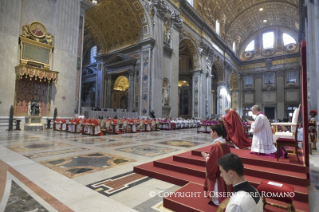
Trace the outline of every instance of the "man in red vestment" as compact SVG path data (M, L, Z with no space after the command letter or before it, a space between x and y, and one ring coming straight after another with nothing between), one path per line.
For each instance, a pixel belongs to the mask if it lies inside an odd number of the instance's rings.
M230 109L227 114L223 117L224 124L227 132L227 138L233 142L236 148L242 149L246 148L251 147L252 141L252 139L247 136L244 127L240 118L236 111L232 109Z
M202 156L206 159L206 177L204 190L209 194L207 196L211 198L211 200L215 205L219 205L223 200L227 198L226 193L219 193L222 192L232 192L231 187L226 185L222 177L220 177L220 171L217 162L220 157L230 152L230 150L224 139L222 137L222 129L220 125L212 125L211 128L211 136L214 140L213 139L213 144L211 147L210 153L202 152ZM218 195L220 194L226 194L224 195Z

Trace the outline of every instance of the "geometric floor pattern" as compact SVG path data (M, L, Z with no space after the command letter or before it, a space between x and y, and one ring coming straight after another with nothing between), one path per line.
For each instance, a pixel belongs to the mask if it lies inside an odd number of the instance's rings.
M72 211L81 212L104 211L123 211L127 212L146 211L169 211L162 206L163 197L151 196L150 192L158 193L162 191L170 192L179 189L179 186L137 174L133 172L133 167L142 164L209 145L212 141L210 134L202 133L196 133L196 129L183 129L174 131L164 130L158 131L116 135L94 136L84 136L77 134L49 130L39 131L20 131L8 132L0 129L0 189L0 211ZM309 202L311 211L318 211L319 205L319 153L315 150L310 157L310 171ZM11 171L9 175L7 169Z
M106 196L110 196L118 193L122 191L133 187L150 179L149 177L131 172L130 172L119 175L97 182L87 185L90 188Z

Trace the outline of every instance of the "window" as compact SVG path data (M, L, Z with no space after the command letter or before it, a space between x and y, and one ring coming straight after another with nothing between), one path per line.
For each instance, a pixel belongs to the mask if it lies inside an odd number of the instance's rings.
M90 56L90 63L94 63L97 61L95 59L97 51L97 46L93 46L91 49Z
M193 0L187 0L190 5L193 6Z
M236 44L234 40L233 43L233 51L236 52Z
M274 84L274 73L268 73L264 74L264 83L267 84Z
M254 51L255 49L255 40L252 40L246 47L245 52L250 51Z
M253 86L253 76L246 76L245 79L245 86Z
M295 71L288 71L287 74L287 83L297 83L297 72Z
M263 48L266 49L274 48L274 33L272 32L267 32L269 33L264 33L263 36Z
M220 23L218 19L216 21L216 32L219 36L220 34Z
M292 43L295 44L296 44L296 40L292 37L289 35L285 33L283 33L283 38L284 46L285 46Z

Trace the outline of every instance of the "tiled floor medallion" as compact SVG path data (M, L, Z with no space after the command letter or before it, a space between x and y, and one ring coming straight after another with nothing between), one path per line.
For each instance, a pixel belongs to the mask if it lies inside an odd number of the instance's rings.
M130 172L119 175L97 182L87 185L90 188L106 196L111 196L125 190L135 186L146 181L150 179L149 177L131 172Z
M74 148L72 149L60 150L56 151L44 152L35 153L31 154L26 154L23 156L29 157L27 158L32 159L40 157L55 155L70 153L74 152L78 152L90 150L91 149L83 148Z
M13 181L11 183L11 188L9 197L4 212L18 212L22 211L29 212L44 212L49 211L45 208L31 196L17 184Z
M110 168L132 162L135 162L135 160L129 159L122 157L105 153L99 152L87 154L82 155L57 159L53 160L42 161L39 163L53 170L70 178L81 176L90 173L92 173Z
M170 148L156 146L150 145L144 144L146 145L141 145L137 146L129 147L124 148L116 149L117 150L125 152L148 157L153 157L166 154L175 151L179 150Z
M71 145L59 142L51 141L53 142L45 142L33 144L30 144L10 145L6 147L16 152L21 152L32 151L48 149L60 148L65 147L71 146Z
M166 141L158 142L158 144L163 144L173 146L184 147L188 147L186 148L192 147L203 144L203 143L196 142L183 140L168 140L170 141Z

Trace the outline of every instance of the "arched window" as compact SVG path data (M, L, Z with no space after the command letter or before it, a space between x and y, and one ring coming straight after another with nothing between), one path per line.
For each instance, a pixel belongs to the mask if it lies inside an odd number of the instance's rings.
M193 0L187 0L190 5L193 6Z
M220 34L220 23L218 19L216 21L216 32L219 36Z
M245 52L252 51L256 50L255 49L255 40L252 40L246 47Z
M296 40L291 36L289 34L283 33L283 38L284 46L285 46L292 43L295 44L296 44Z
M266 32L268 33L264 33L263 36L263 49L267 49L274 48L274 33L272 32Z
M233 41L233 51L236 52L236 43L237 42Z
M90 63L94 63L97 61L95 59L97 51L97 46L93 46L91 49L90 56Z

